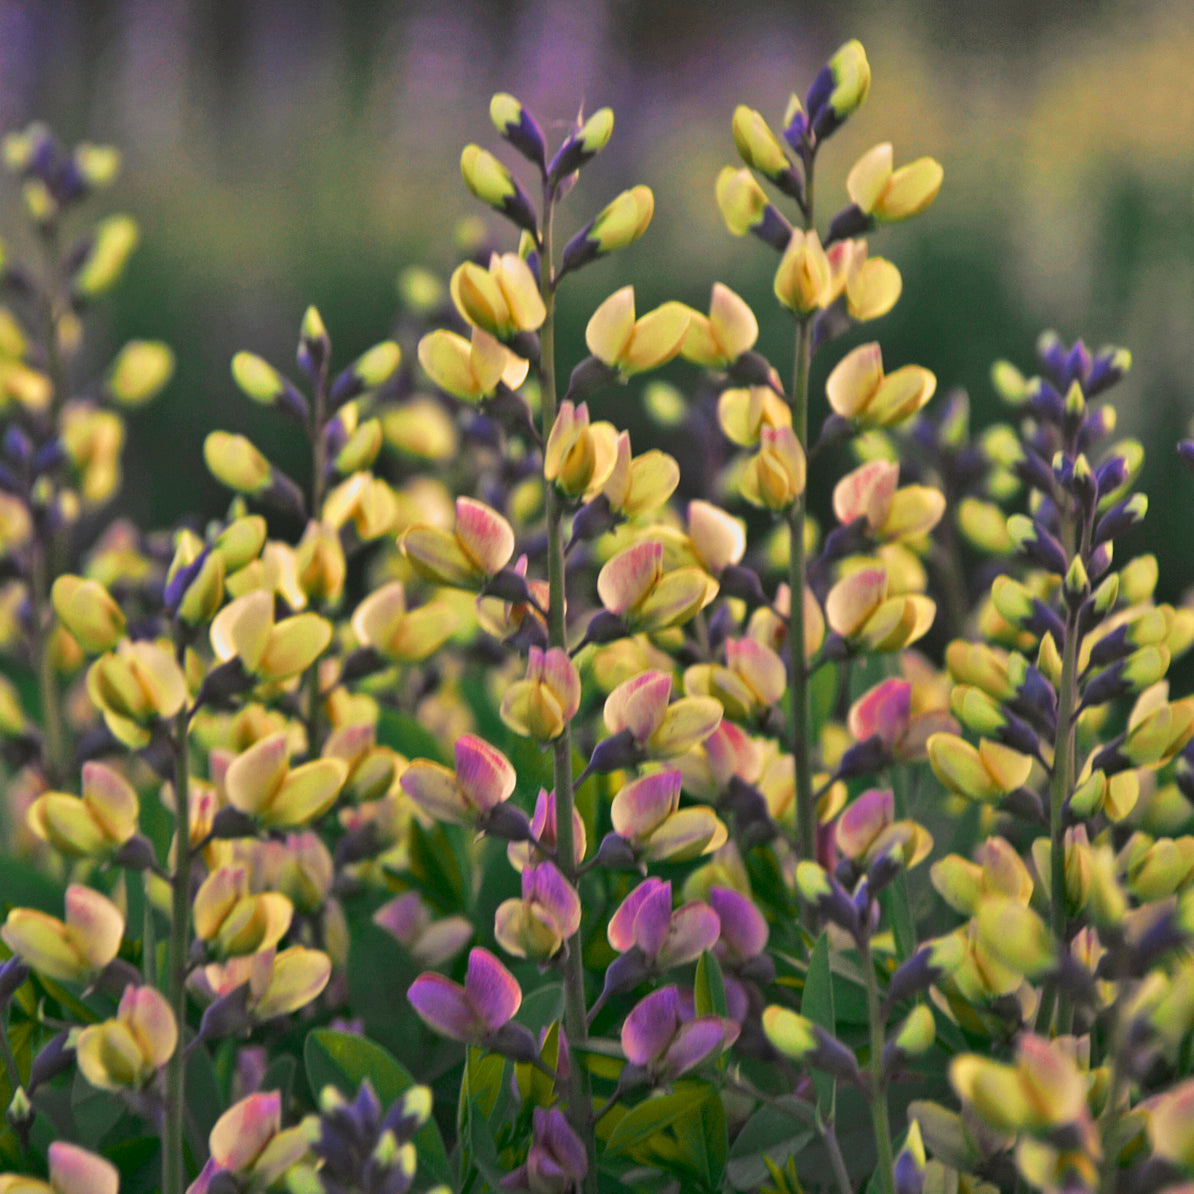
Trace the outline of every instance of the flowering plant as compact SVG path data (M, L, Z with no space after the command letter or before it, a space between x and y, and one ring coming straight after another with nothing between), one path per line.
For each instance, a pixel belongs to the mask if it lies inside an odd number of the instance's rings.
M1113 555L1148 507L1132 486L1142 459L1102 397L1129 368L1128 353L1042 337L1035 376L1000 362L991 377L1011 420L971 435L964 395L936 403L934 373L838 338L887 314L902 295L899 269L862 239L930 207L944 174L930 157L902 164L884 141L852 165L841 207L821 223L820 153L867 99L871 71L861 44L849 41L788 104L779 132L745 106L730 121L742 167L725 167L712 190L731 235L752 234L777 254L773 292L794 341L789 380L757 348L760 321L748 300L713 281L706 313L676 298L642 313L625 285L590 313L582 360L557 364L557 313L572 275L647 234L655 198L640 184L564 235L564 220L615 126L609 108L579 119L556 146L515 96L493 97L491 124L522 164L517 172L480 144L461 153L464 184L516 232L454 270L447 313L412 307L399 334L338 368L319 312L302 317L295 379L248 350L231 361L235 387L289 422L310 463L296 480L239 431L211 430L202 455L232 497L221 516L160 531L97 523L118 482L125 423L170 380L174 356L162 343L129 343L97 381L79 381L83 317L117 278L138 237L130 217L110 215L68 247L63 231L119 164L107 147L64 149L39 125L4 142L45 260L40 270L0 256L8 305L0 309L2 640L15 678L0 685L12 882L6 887L0 989L4 1191L306 1192L696 1190L1173 1190L1192 1178L1194 699L1169 695L1168 665L1194 643L1194 611L1155 602L1156 562ZM660 385L643 393L659 421L700 437L708 467L703 489L662 447L635 452L610 392L672 362L687 399ZM832 526L813 518L809 487L832 493ZM828 356L823 407L810 379Z

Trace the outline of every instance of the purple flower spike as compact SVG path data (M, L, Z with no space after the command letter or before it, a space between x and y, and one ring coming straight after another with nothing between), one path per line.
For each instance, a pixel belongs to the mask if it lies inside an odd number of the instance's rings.
M417 1014L437 1033L465 1043L479 1044L509 1021L521 1005L521 990L516 980L495 956L483 948L477 947L470 951L464 987L436 973L427 973L419 976L410 987L407 997Z
M660 898L660 893L665 892L667 915L671 915L671 883L652 877L646 879L630 892L610 919L607 929L607 937L611 946L621 954L636 945L635 921L644 904L651 900Z
M719 960L732 965L739 964L762 954L766 946L769 931L765 918L751 901L734 890L715 886L710 889L708 899L720 922L720 939L717 951Z

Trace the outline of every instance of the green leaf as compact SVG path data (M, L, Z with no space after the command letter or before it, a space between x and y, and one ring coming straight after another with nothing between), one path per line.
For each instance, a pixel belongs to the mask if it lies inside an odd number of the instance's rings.
M489 1118L497 1102L505 1070L504 1060L499 1055L487 1054L474 1047L469 1047L461 1082L457 1121L457 1133L461 1144L462 1178L460 1188L463 1194L474 1190L477 1177L481 1177L496 1194L504 1172L499 1162L495 1128Z
M679 1117L672 1127L680 1146L681 1156L687 1167L710 1190L718 1189L725 1171L728 1157L728 1133L724 1106L720 1097L714 1096L700 1103L688 1113Z
M410 822L409 853L409 877L419 888L442 912L449 913L465 910L465 885L453 848L443 827L437 825L428 833L415 819Z
M444 750L439 739L414 718L384 707L380 709L377 727L377 740L380 745L388 746L409 759L424 758L450 767L453 759Z
M832 1034L836 1031L833 985L830 963L828 934L823 932L817 940L809 960L800 1010L803 1016ZM817 1095L817 1104L827 1119L833 1119L836 1087L833 1078L819 1071L813 1070L812 1079Z
M755 1112L738 1133L729 1151L727 1173L731 1186L737 1191L757 1191L767 1178L768 1172L764 1156L781 1163L789 1156L796 1156L816 1138L812 1127L802 1127L800 1119L776 1106L766 1105Z
M697 962L694 985L694 995L695 1011L697 1016L717 1015L723 1017L727 1016L724 980L717 958L707 951L703 951Z
M308 1033L304 1046L304 1063L307 1080L313 1096L317 1098L324 1086L332 1085L348 1098L355 1096L362 1081L368 1077L383 1108L387 1108L408 1089L416 1084L415 1079L387 1050L364 1037L320 1027ZM436 1183L452 1183L452 1172L438 1128L432 1118L414 1136L420 1170L424 1178Z
M707 1082L677 1082L673 1093L653 1096L632 1109L622 1118L608 1138L605 1151L608 1156L629 1154L716 1093Z

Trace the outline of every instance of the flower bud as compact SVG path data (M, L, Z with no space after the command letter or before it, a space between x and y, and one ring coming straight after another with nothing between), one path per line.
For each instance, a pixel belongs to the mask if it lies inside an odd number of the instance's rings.
M106 392L119 404L126 407L139 407L154 398L169 381L174 372L175 362L173 351L164 342L135 340L127 343L110 366L104 385Z
M466 185L479 200L503 214L517 226L535 234L537 230L537 219L529 198L502 163L489 152L476 145L467 145L461 154L461 172Z
M96 227L90 247L74 275L72 289L76 297L82 300L90 300L108 290L116 283L139 239L139 229L134 220L126 215L115 214L105 218Z

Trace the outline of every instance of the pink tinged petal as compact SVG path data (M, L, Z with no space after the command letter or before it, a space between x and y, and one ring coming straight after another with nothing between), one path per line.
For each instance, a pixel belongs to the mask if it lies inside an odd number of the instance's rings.
M451 824L469 825L475 821L477 809L467 800L459 787L454 773L440 764L424 760L416 760L410 764L400 777L399 784L405 794L426 814L436 820Z
M879 789L872 789L863 793L851 802L838 819L835 836L837 847L844 856L851 859L861 859L866 853L868 848L883 829L891 823L894 815L894 800L892 792Z
M869 531L875 531L885 522L898 481L899 465L891 461L876 460L857 468L843 478L834 489L833 504L835 514L842 524L848 524L860 517L866 518Z
M656 630L683 624L717 596L719 585L700 568L693 566L678 569L661 575L658 582L633 611L634 623L645 629Z
M14 908L10 912L0 933L0 937L12 953L20 957L34 970L47 977L59 981L78 982L90 977L90 972L68 928L58 919L38 910L25 908Z
M870 401L883 379L881 351L877 342L859 346L851 352L834 368L826 382L827 396L831 407L838 414L846 418L861 414Z
M515 978L491 952L477 946L470 952L465 981L465 989L471 1007L490 1031L495 1031L510 1020L520 1007L522 996L521 989Z
M577 1187L587 1174L587 1156L584 1143L572 1129L562 1111L557 1107L548 1108L535 1107L532 1114L533 1148L545 1157L541 1171L545 1171L547 1158L551 1158L553 1171Z
M603 711L605 725L612 735L624 729L630 730L636 742L645 742L662 724L667 708L672 686L672 679L666 672L648 671L639 674L617 686L608 696Z
M907 732L911 710L912 685L907 681L893 678L882 682L868 691L850 708L847 724L851 734L858 742L877 734L887 746L893 746Z
M410 949L411 956L416 963L423 966L441 966L459 954L474 936L474 930L471 922L460 916L449 916L431 924Z
M622 1049L628 1061L644 1067L665 1053L680 1027L680 1007L677 989L673 984L650 993L633 1008L624 1021L621 1032Z
M649 540L632 546L618 553L601 568L597 583L598 593L604 607L612 613L623 614L636 608L658 583L662 575L663 543L657 540Z
M513 530L508 521L489 506L469 498L458 498L456 502L456 535L462 546L484 574L491 576L504 567L513 555L515 543Z
M65 923L82 958L97 972L102 969L117 956L124 929L124 919L119 909L108 899L93 889L79 885L72 885L67 888L65 903Z
M430 916L418 892L408 891L383 904L373 913L372 922L392 936L401 944L409 949L429 926Z
M739 727L723 719L717 727L703 743L707 763L720 787L724 787L735 774L751 783L759 777L762 764L762 748Z
M850 574L835 584L828 595L825 608L826 618L832 630L846 639L859 631L884 600L887 589L887 577L884 568L862 570Z
M156 1067L164 1065L172 1055L178 1040L177 1025L168 1001L153 987L134 987L130 985L125 990L118 1007L117 1018L126 1023L136 1040L142 1056Z
M543 660L543 678L546 685L558 698L563 715L567 719L571 719L579 709L581 694L581 682L579 672L566 651L561 648L549 648Z
M720 919L720 942L733 960L744 961L762 954L767 942L769 933L766 920L753 902L734 890L715 886L709 890L708 900Z
M469 998L462 987L438 973L425 973L415 979L407 993L408 1001L423 1021L434 1031L449 1038L467 1043L477 1043L484 1033L484 1025L480 1020Z
M233 601L218 613L211 626L210 637L215 656L223 662L238 656L247 669L253 671L266 648L273 626L273 595L263 589L256 589Z
M725 647L727 666L745 680L763 704L770 705L777 704L787 688L787 676L784 662L775 651L751 638L726 639Z
M66 793L48 792L38 797L26 812L26 824L31 831L61 853L74 857L92 857L106 854L115 844L82 800Z
M49 1145L49 1171L51 1186L55 1194L118 1194L119 1174L115 1166L102 1157L67 1142L55 1141Z
M672 913L672 894L670 881L654 886L639 903L633 921L634 942L649 960L653 960L667 941Z
M550 915L564 937L570 936L579 929L581 920L581 904L577 892L552 862L546 862L524 869L521 879L523 898L540 904Z
M137 831L138 824L139 804L135 790L118 772L100 762L87 762L82 768L82 800L111 842L123 843Z
M248 1170L280 1128L281 1118L281 1098L277 1091L253 1094L237 1102L216 1121L208 1138L212 1157L219 1167L235 1173Z
M501 752L475 735L465 734L458 739L455 746L456 782L461 791L477 810L484 812L509 798L515 788L517 777L514 768Z
M663 1055L659 1076L660 1081L669 1081L730 1046L737 1038L739 1032L738 1025L727 1018L708 1016L692 1020L682 1025Z
M486 579L486 575L463 546L456 535L438 527L416 525L408 529L400 540L400 546L414 570L422 577L435 583L457 588L474 589Z
M619 836L635 841L646 839L678 808L682 779L682 773L676 768L648 774L623 787L614 798L611 808L611 819L614 830Z
M635 919L641 907L659 888L667 887L667 907L670 915L671 901L670 882L666 883L658 878L650 877L639 884L628 894L610 919L607 929L607 938L611 946L621 954L635 945Z
M656 951L656 963L661 969L693 961L706 951L712 949L718 939L720 931L720 920L716 910L701 901L694 901L681 906L672 913L668 924L666 937Z
M213 1158L209 1157L196 1179L187 1187L186 1194L209 1194L210 1187L217 1174L222 1171Z
M250 816L258 815L271 804L287 773L289 761L289 745L286 733L281 732L260 740L230 763L225 774L225 791L230 804Z

